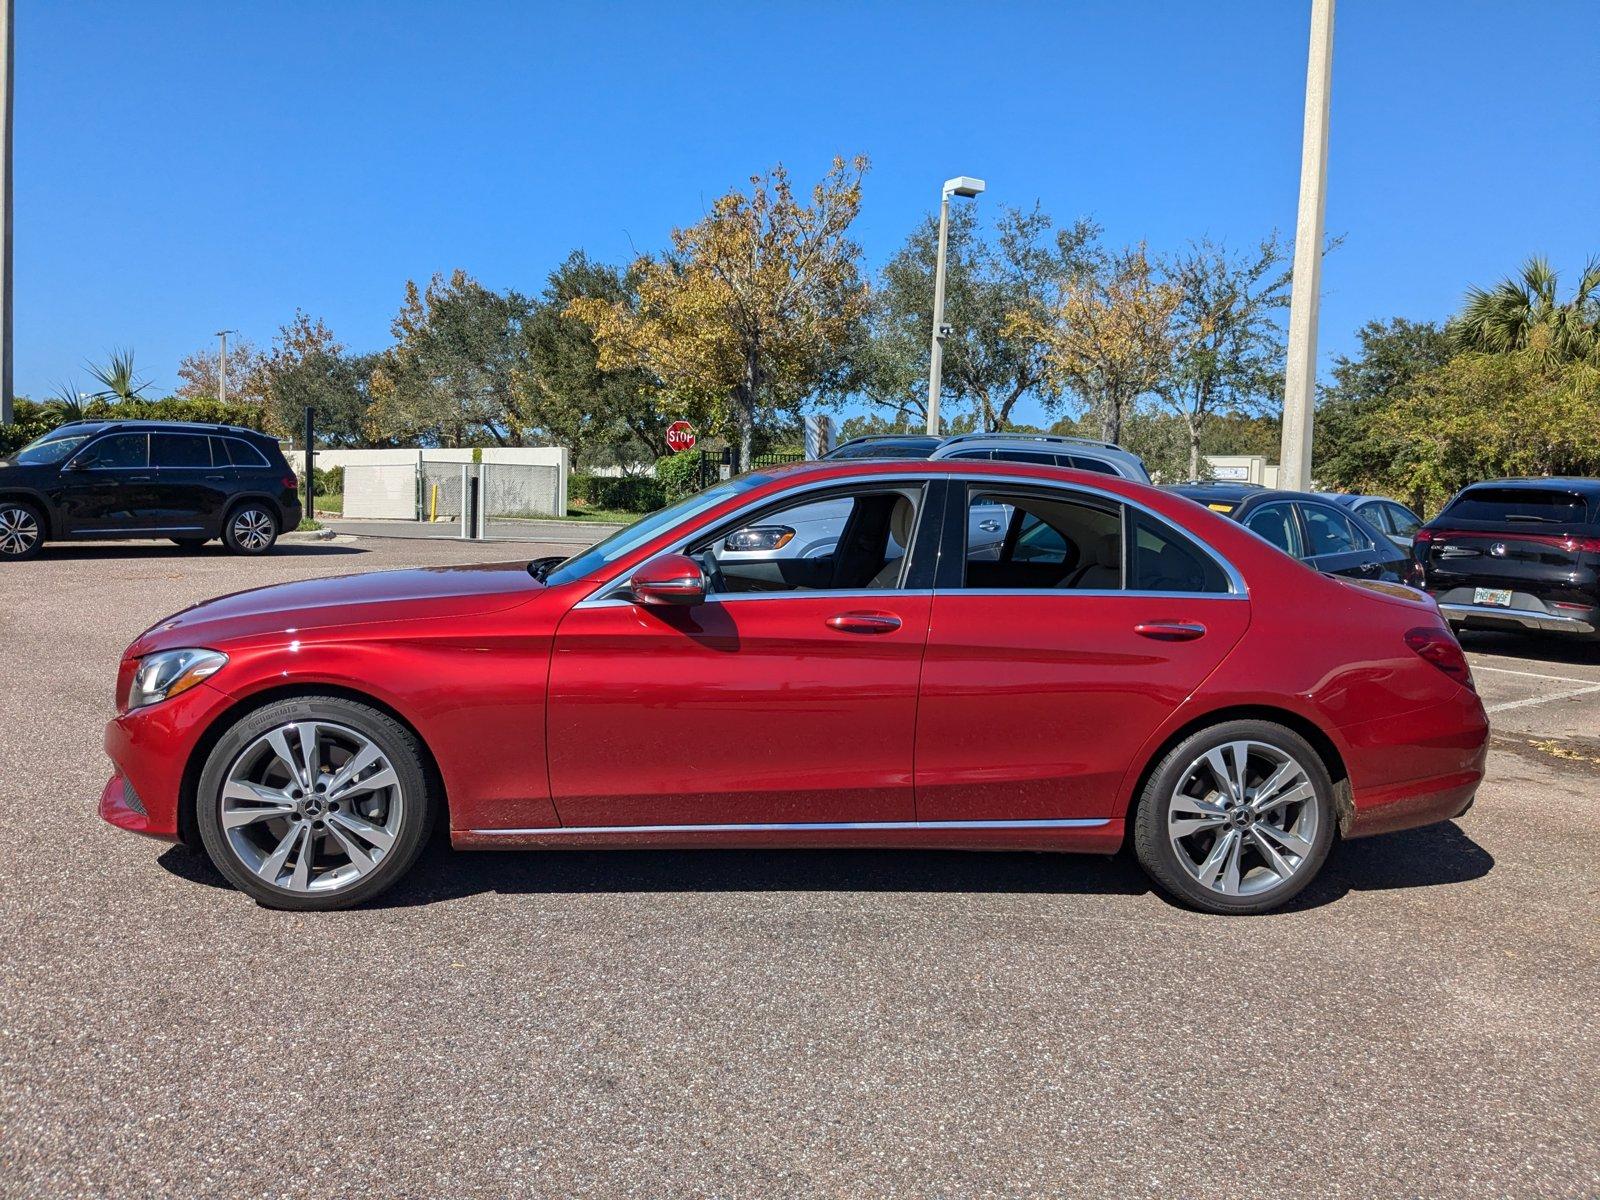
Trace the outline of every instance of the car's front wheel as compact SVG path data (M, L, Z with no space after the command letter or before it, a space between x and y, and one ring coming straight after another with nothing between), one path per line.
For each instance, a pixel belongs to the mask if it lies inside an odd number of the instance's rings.
M1332 780L1319 754L1299 733L1269 721L1235 720L1198 730L1170 750L1155 767L1139 800L1134 832L1135 851L1146 872L1169 894L1199 909L1222 914L1254 914L1274 909L1301 891L1316 875L1328 855L1336 825Z
M338 909L368 900L389 888L409 869L427 838L434 810L420 746L411 732L388 715L367 705L336 697L307 697L274 702L244 716L218 740L203 769L197 793L197 818L204 845L214 865L237 887L270 907L301 910Z
M44 521L38 509L28 502L17 500L0 501L0 561L19 561L37 556L43 543Z
M234 509L229 515L223 527L223 541L228 550L236 554L255 555L263 554L270 550L279 535L279 524L277 516L267 505L259 502L247 502Z

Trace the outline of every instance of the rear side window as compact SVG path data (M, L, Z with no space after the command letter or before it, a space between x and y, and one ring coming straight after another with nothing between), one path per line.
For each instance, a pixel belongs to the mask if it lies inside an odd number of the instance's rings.
M191 434L157 433L151 435L151 465L164 468L208 468L212 466L211 444L209 437Z
M1303 549L1297 523L1291 506L1285 503L1275 503L1266 505L1250 513L1243 521L1244 526L1286 553L1297 558L1303 557Z
M1584 523L1588 520L1587 506L1583 494L1562 488L1480 486L1467 489L1440 516L1460 520L1541 524L1561 524Z
M1128 588L1137 591L1160 591L1202 593L1226 593L1230 590L1227 576L1217 562L1194 543L1170 527L1140 513L1129 510L1129 524L1131 528Z
M77 465L91 469L119 469L142 468L148 466L148 436L143 433L123 433L111 435L94 442L84 450L76 460Z
M227 437L220 439L226 448L233 467L265 467L269 466L266 458L257 448L240 438Z
M1109 464L1099 460L1080 456L1064 455L1060 456L1063 465L1076 469L1107 474L1116 476L1120 473Z
M1379 512L1387 516L1389 529L1399 536L1406 537L1412 536L1422 523L1415 515L1401 505L1390 503L1386 503L1378 506Z
M1047 453L1025 450L1002 449L993 450L993 457L998 461L1009 461L1033 464L1055 466L1059 465L1055 455Z

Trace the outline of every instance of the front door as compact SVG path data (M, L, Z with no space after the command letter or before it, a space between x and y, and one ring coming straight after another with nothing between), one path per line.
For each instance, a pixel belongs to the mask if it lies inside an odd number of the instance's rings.
M879 486L838 489L745 515L685 548L703 565L711 590L706 603L684 608L639 606L623 596L582 602L564 618L558 630L548 692L548 740L552 796L563 827L808 824L913 821L912 766L919 672L928 623L932 555L922 551L925 484L896 479Z
M155 514L154 475L149 463L147 433L111 433L92 441L75 455L60 475L60 503L68 530L71 534L134 533L153 530L158 525Z
M1127 769L1149 737L1222 660L1249 624L1249 602L1217 560L1171 526L1102 493L1063 487L953 484L950 506L1004 503L1018 510L997 559L946 553L933 603L918 717L916 760L917 815L920 821L1080 820L1120 814L1126 799L1117 792ZM947 538L959 537L966 522L946 521Z

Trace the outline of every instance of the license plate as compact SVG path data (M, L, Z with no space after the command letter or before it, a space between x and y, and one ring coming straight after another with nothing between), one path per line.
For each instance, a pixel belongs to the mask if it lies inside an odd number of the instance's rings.
M1490 605L1508 607L1512 604L1512 591L1500 589L1476 588L1474 592L1474 603L1478 605Z

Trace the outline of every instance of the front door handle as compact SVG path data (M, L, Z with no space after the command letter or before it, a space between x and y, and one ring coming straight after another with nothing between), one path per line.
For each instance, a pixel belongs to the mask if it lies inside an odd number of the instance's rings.
M899 629L902 624L901 619L890 613L871 611L855 611L835 615L826 619L827 626L841 632L863 634L879 634L892 632Z
M1157 640L1170 641L1187 641L1199 639L1206 633L1206 626L1197 623L1174 621L1154 621L1141 623L1134 625L1134 632L1139 635Z

